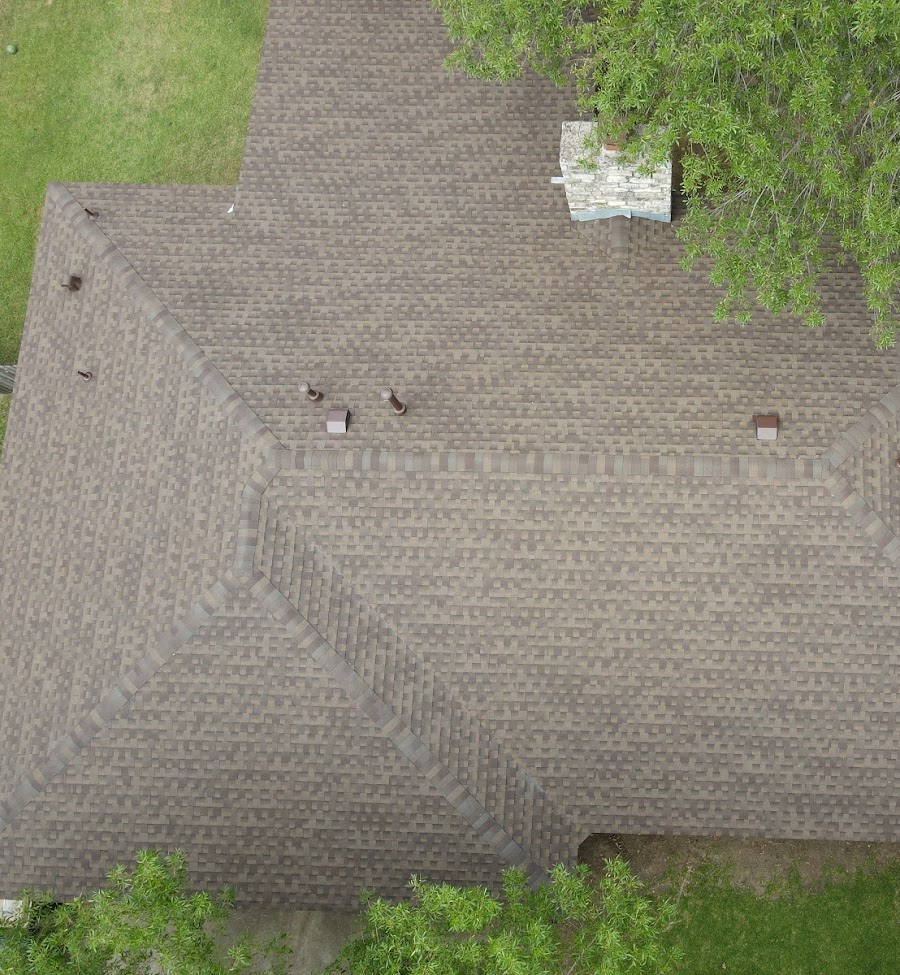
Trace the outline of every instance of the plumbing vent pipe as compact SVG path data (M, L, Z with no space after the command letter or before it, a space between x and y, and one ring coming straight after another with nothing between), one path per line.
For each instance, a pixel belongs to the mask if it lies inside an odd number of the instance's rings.
M323 397L323 393L312 388L308 382L301 382L298 387L301 393L305 394L311 402L319 402Z
M381 397L385 402L389 403L396 415L404 415L408 407L398 399L392 388L386 387L381 390Z

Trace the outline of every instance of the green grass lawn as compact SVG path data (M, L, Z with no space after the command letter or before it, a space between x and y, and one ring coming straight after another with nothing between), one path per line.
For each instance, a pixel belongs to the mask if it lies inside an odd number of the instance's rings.
M0 394L0 457L2 457L2 450L6 427L8 413L10 400L10 395Z
M0 0L0 327L0 363L17 361L41 210L47 181L234 183L238 177L266 17L267 0ZM5 53L8 44L19 46L15 56Z
M735 887L721 870L701 869L688 886L681 903L681 921L671 933L686 953L683 975L711 975L724 972L730 975L896 975L900 970L900 861L885 869L831 878L819 893L787 881L775 895L763 896Z

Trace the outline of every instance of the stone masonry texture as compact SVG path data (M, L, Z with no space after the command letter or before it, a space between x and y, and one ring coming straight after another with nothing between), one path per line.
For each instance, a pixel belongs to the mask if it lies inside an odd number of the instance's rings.
M670 221L672 207L672 165L670 161L650 174L640 172L640 161L625 164L615 150L590 151L584 144L593 127L591 122L563 122L560 143L560 165L569 209L573 219L589 219L600 211L614 210L627 211L637 217L647 217L652 214L654 219Z

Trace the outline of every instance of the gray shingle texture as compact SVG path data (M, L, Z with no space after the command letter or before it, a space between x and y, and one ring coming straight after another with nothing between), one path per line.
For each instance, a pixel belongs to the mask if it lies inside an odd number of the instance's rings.
M377 6L273 0L241 179L237 187L50 185L0 480L0 688L0 894L33 884L67 895L100 882L102 870L146 845L187 850L198 883L236 885L244 903L350 907L363 886L399 895L409 874L495 885L501 865L519 863L536 879L592 831L649 831L900 840L900 680L898 354L875 352L856 271L836 266L823 285L831 325L815 332L764 313L747 329L711 323L716 294L699 272L684 275L673 227L654 223L574 228L554 175L560 123L571 114L571 95L532 78L495 88L446 75L444 28L427 2L403 0ZM755 442L753 412L780 414L778 442ZM328 438L323 413L331 405L352 409L349 433ZM410 406L401 419L378 396L387 384ZM298 382L324 390L323 404L308 403ZM69 272L84 280L77 294L58 286Z

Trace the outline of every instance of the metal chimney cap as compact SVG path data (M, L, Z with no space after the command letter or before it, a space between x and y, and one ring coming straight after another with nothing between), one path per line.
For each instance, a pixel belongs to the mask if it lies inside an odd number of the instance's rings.
M385 387L381 389L380 395L383 401L389 401L394 395L394 390L390 387Z

